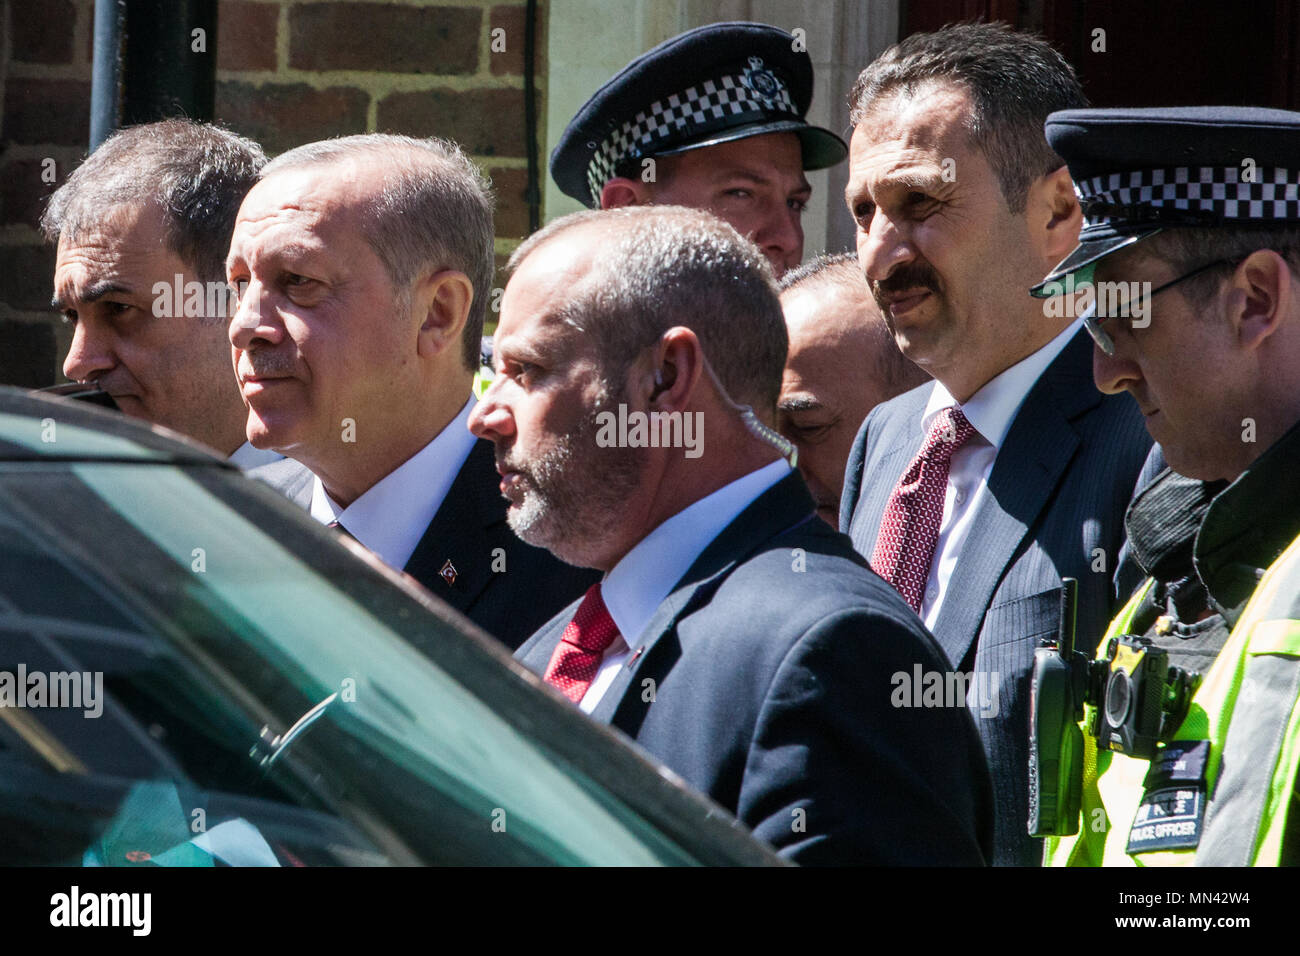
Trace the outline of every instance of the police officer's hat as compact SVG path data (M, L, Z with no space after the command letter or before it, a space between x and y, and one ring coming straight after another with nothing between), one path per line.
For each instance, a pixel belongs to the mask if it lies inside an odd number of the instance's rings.
M1053 292L1043 287L1167 228L1300 226L1300 113L1273 109L1221 106L1129 109L1081 109L1053 112L1044 123L1047 142L1066 161L1083 209L1084 222L1078 246L1031 293L1045 297Z
M551 155L550 172L563 192L597 209L604 184L629 162L647 157L669 155L765 133L792 132L800 137L804 170L822 169L839 163L848 153L844 141L832 132L805 123L813 91L812 62L791 34L764 24L728 21L701 27L671 38L630 63L595 93L572 119Z

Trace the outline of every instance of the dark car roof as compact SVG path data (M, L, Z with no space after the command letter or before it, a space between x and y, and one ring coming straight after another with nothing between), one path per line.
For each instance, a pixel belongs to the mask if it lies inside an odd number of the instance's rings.
M440 622L439 631L413 639L412 643L526 735L534 735L550 754L599 784L661 832L691 848L703 862L733 865L784 864L769 847L752 837L730 814L684 784L675 774L620 738L611 728L596 723L552 694L539 690L540 678L520 667L496 641L418 585L401 578L358 545L322 538L325 529L269 487L246 476L205 447L173 432L88 403L0 386L0 465L25 462L39 468L47 463L101 462L213 468L229 472L249 513L267 520L273 515L298 525L311 547L344 545L358 560L352 575L382 575L404 599L413 599ZM228 483L225 475L213 475L212 487ZM41 436L51 423L54 427L53 442Z
M175 432L84 402L0 386L0 461L63 460L123 461L234 467L206 447Z

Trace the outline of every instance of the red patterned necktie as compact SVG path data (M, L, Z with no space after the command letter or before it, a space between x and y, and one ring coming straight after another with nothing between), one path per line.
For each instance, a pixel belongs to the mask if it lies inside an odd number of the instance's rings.
M924 445L900 479L888 502L870 561L871 567L900 593L911 607L919 613L940 531L952 454L976 433L974 428L959 409L953 406L941 411L933 421Z
M605 651L620 634L603 600L598 582L587 591L572 621L567 625L544 674L544 680L556 687L575 704L580 702L597 674Z

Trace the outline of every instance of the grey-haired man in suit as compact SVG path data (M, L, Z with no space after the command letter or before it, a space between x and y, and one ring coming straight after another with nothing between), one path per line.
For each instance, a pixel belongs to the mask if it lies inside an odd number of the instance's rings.
M954 667L998 687L998 716L978 722L993 776L997 811L996 864L1035 865L1041 860L1041 843L1027 837L1029 669L1039 640L1057 633L1061 577L1079 578L1079 633L1100 633L1117 605L1116 565L1124 537L1123 517L1150 443L1137 409L1092 385L1092 347L1070 302L1059 296L1045 305L1028 290L1076 244L1082 217L1067 168L1046 144L1041 125L1050 111L1087 105L1072 69L1046 42L999 25L963 24L909 37L864 69L853 90L848 205L857 222L857 247L866 276L903 353L937 380L876 408L865 422L849 460L839 520L861 554L900 591L931 629Z
M965 698L930 707L900 685L947 669L941 653L918 619L853 551L849 540L818 519L804 483L774 446L790 447L771 430L788 341L771 271L758 247L709 213L672 206L646 206L565 216L528 240L513 256L496 339L496 377L471 416L471 429L494 442L511 524L521 536L567 561L605 571L604 579L522 645L515 656L591 716L616 727L791 858L802 863L980 864L991 841L987 771Z
M494 267L491 201L488 186L472 162L453 143L373 134L319 142L288 151L268 165L240 208L227 263L228 280L242 291L229 331L235 369L248 410L247 437L258 448L276 448L289 458L254 471L326 523L340 527L391 566L404 571L512 648L590 583L591 573L561 564L544 551L521 543L507 528L488 442L476 442L465 426L474 405L471 387Z

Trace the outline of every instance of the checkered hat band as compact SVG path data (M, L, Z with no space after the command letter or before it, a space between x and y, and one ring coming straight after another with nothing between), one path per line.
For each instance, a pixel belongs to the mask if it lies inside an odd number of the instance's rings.
M1177 167L1097 176L1077 183L1076 190L1084 210L1085 228L1101 227L1115 222L1197 220L1300 221L1300 169L1241 167Z
M604 183L613 177L615 169L630 155L641 154L670 137L674 139L743 124L745 115L752 114L754 119L761 119L776 111L800 115L783 83L769 96L761 96L753 91L740 74L721 76L652 103L608 136L594 155L588 167L588 183L597 205Z

